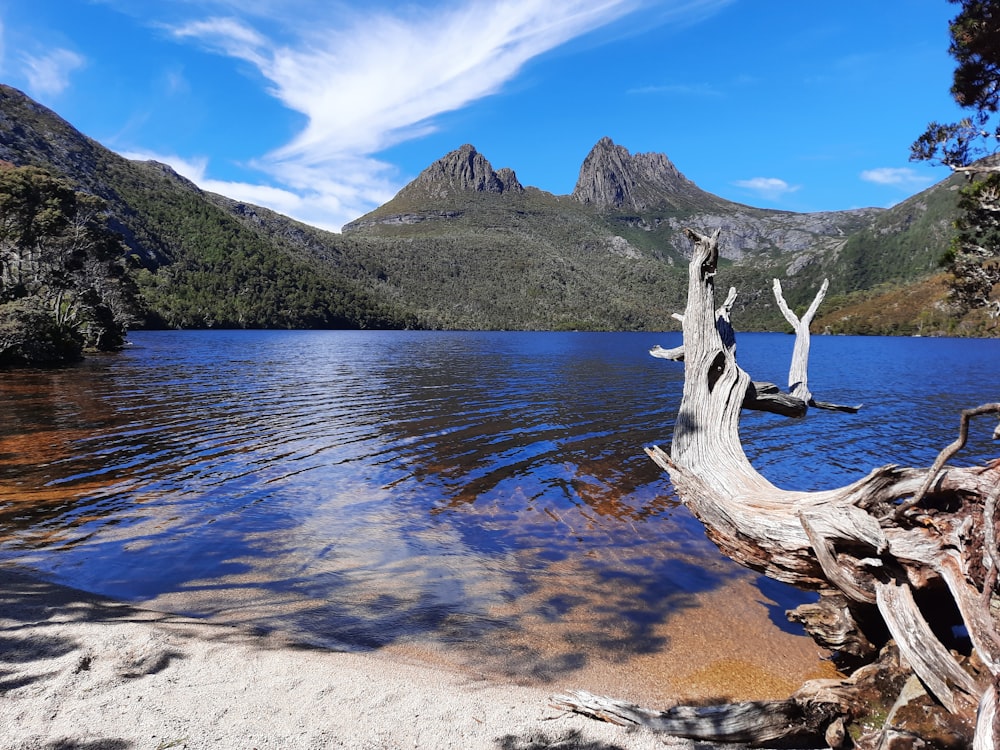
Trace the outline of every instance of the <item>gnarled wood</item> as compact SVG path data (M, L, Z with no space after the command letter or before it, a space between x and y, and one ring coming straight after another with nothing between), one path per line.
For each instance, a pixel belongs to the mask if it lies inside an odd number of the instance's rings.
M933 632L918 608L909 585L889 581L876 583L876 592L879 609L885 617L887 626L898 644L903 655L926 686L951 712L969 708L961 703L975 703L966 697L977 696L983 692L970 674L959 665Z
M829 287L828 278L824 280L811 305L800 320L787 304L783 296L780 279L773 279L773 292L780 311L792 327L796 334L789 374L788 384L790 393L808 403L814 398L808 387L808 365L810 342L810 325Z
M664 710L649 709L623 701L579 691L552 697L552 706L624 726L637 725L676 736L713 743L745 743L756 746L789 746L789 742L803 743L790 746L813 746L824 739L832 747L840 747L847 743L845 724L849 721L887 715L901 692L910 673L900 661L898 651L887 647L878 656L878 667L865 667L844 680L811 680L785 700L753 701L715 705L677 706ZM871 735L868 742L859 742L858 747L877 747L878 735Z
M782 393L776 384L755 381L750 383L742 403L743 408L777 414L788 417L797 418L803 417L807 412L807 402L791 394Z
M842 618L834 615L825 629L818 617L812 633L828 633L826 643L852 644L856 658L865 658L883 644L836 630L857 627L848 604L882 619L881 631L888 631L929 692L960 720L956 724L971 727L975 704L981 705L976 745L998 749L996 719L982 716L996 709L996 686L1000 672L1000 639L997 635L997 507L1000 494L1000 460L983 467L945 468L946 461L964 444L968 421L964 415L957 447L946 449L930 471L886 465L845 487L819 492L802 492L777 488L750 465L739 440L738 421L748 393L757 389L735 359L735 337L729 317L734 291L718 311L714 309L714 279L718 257L718 231L710 237L688 232L696 244L689 267L687 304L683 316L684 390L669 453L653 445L646 453L668 473L677 495L703 523L709 536L731 559L778 580L843 598ZM788 702L730 706L715 713L702 707L691 713L671 708L670 721L690 721L683 736L717 740L739 736L741 741L769 742L772 725L760 718L761 732L753 738L743 723L753 712L774 711L775 723L791 726ZM914 595L919 590L940 601L940 613L957 612L953 626L965 626L985 674L975 673L938 639ZM830 724L837 715L852 721L850 693L858 684L845 682L817 714ZM813 403L805 370L791 372L793 396ZM787 313L800 338L808 338L808 325L826 289L822 289L802 321ZM640 710L641 724L666 726L661 713L653 720ZM692 726L706 727L705 718L715 734L693 734ZM887 667L859 668L856 676ZM731 724L720 725L714 718L724 715ZM774 283L780 306L780 284Z
M788 384L790 395L800 399L810 406L827 410L855 413L860 410L861 405L853 406L841 405L815 400L808 386L808 367L810 344L810 326L815 315L829 288L829 280L825 279L810 306L801 319L792 311L785 301L779 279L773 279L773 292L779 309L795 332L795 341L789 371Z
M939 473L945 464L965 446L968 436L968 426L971 418L985 414L1000 414L1000 403L983 404L977 408L964 410L960 414L960 424L959 435L955 441L941 451L931 468L927 473L927 477L914 497L900 505L895 514L897 518L901 517L905 511L920 504L926 495L931 485L938 477ZM994 434L996 440L1000 426L999 424Z
M798 737L809 738L824 735L826 727L842 709L839 703L810 705L801 703L794 699L779 701L758 701L719 705L697 706L681 706L661 711L643 708L630 703L575 690L572 694L556 696L552 699L552 706L623 726L638 725L674 736L705 741L758 744Z
M803 604L786 613L789 620L800 623L819 645L834 652L840 661L855 664L865 663L872 660L879 650L865 634L859 625L851 608L851 602L840 592L832 589L821 591L817 602Z

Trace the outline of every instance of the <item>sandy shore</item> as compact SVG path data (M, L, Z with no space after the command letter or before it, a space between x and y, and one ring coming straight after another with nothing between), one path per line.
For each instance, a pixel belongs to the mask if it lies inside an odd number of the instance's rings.
M492 682L457 671L414 664L378 655L334 652L297 647L275 636L263 636L232 627L135 608L42 581L19 570L0 566L0 747L12 750L106 750L186 748L362 748L447 748L521 750L559 747L598 750L691 747L688 743L640 731L630 731L552 709L547 702L554 690Z

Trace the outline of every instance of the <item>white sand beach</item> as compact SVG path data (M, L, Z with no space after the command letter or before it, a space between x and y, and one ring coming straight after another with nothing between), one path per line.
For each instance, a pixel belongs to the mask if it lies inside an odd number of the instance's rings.
M593 659L593 667L568 675L556 685L497 671L482 672L446 655L396 648L364 653L349 653L303 647L279 635L127 605L44 581L25 569L0 564L0 748L7 750L112 750L184 748L282 749L315 748L452 748L493 750L690 748L692 743L640 730L628 730L549 707L552 695L580 688L661 708L687 699L784 697L804 679L822 674L818 652L806 638L782 632L766 620L764 603L747 598L753 591L721 591L734 608L729 617L716 621L695 609L678 616L668 653L616 663Z
M591 749L688 747L688 743L638 731L631 731L549 708L550 689L492 682L452 670L409 663L375 654L341 653L297 647L275 636L263 636L236 628L135 608L41 581L21 571L0 566L0 747L10 750L106 750L186 748L359 748L495 748L499 750L557 747Z

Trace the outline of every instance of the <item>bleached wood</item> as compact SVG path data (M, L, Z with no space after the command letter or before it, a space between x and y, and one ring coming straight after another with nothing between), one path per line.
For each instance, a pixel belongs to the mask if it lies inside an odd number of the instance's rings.
M964 698L960 692L970 697L979 696L982 690L968 673L963 670L935 635L918 608L909 585L888 581L876 583L876 593L879 609L903 656L930 691L953 713L969 706L962 706L963 701L970 704L974 702Z
M795 334L795 338L789 370L788 385L790 394L801 399L809 406L827 410L855 413L860 410L861 406L842 405L816 400L810 390L808 383L808 367L811 339L810 326L829 288L829 280L825 279L807 311L800 319L790 308L784 299L780 280L775 277L772 287L776 302L785 319L792 327Z
M943 466L961 450L967 442L969 421L974 417L986 414L1000 414L1000 403L983 404L977 408L964 410L960 414L960 424L958 438L941 451L932 466L928 471L924 482L913 498L901 504L896 512L897 519L907 510L920 504L930 488L931 484L937 479ZM994 435L995 440L997 434L995 430Z
M650 356L677 361L683 361L684 357L684 349L683 345L668 349L658 345L656 345L649 350Z
M993 750L1000 745L1000 707L998 703L1000 696L997 685L993 684L984 692L978 708L975 736L973 744L973 750Z
M808 403L814 398L808 387L808 365L810 345L810 326L815 315L829 288L829 280L825 279L807 311L801 318L797 317L787 304L783 296L780 280L776 278L773 281L773 291L778 307L795 332L795 340L789 372L788 386L791 393Z
M555 696L552 700L553 707L571 711L623 726L641 726L673 736L711 742L748 743L758 744L795 736L816 736L824 731L829 719L829 709L825 706L810 711L794 699L699 706L680 706L661 711L644 708L627 702L596 695L583 691L575 691L569 694Z
M688 271L688 299L683 317L684 389L669 453L654 445L645 451L669 476L678 496L704 525L708 536L733 560L778 580L840 596L882 616L885 625L930 692L952 711L967 717L975 704L986 705L988 687L997 681L998 644L995 600L997 545L995 516L1000 484L1000 460L983 467L955 468L944 466L955 452L946 449L930 471L886 465L847 486L820 492L803 492L778 488L752 468L739 441L739 415L752 384L750 376L737 365L735 337L730 319L733 291L717 311L714 306L714 279L718 258L718 230L711 237L689 232L695 245ZM985 683L967 671L935 637L911 592L919 588L952 598L989 673ZM825 291L824 286L801 321L796 318L797 338L805 321L804 337ZM825 631L846 643L852 640L836 628L849 626L854 620L846 613ZM811 398L806 373L795 371L793 389ZM976 735L977 746L997 750L996 731L991 738ZM735 727L749 709L729 707ZM771 706L780 722L786 704ZM862 635L857 655L869 653ZM985 555L977 551L984 543L993 546ZM709 739L708 735L685 734L694 738ZM777 281L776 297L783 302ZM963 421L962 444L967 426Z

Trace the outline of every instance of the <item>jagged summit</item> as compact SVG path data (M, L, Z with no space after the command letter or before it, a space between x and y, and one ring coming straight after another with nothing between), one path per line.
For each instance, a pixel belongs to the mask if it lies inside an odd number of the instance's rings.
M682 229L723 230L721 249L731 279L747 290L738 312L748 328L785 326L762 290L780 275L789 305L809 304L822 277L845 294L929 273L949 243L960 176L952 177L893 208L803 214L744 206L699 189L660 154L632 154L605 137L590 151L572 197L521 185L510 169L497 170L469 144L434 162L389 202L344 228L344 236L322 232L265 209L200 190L164 165L126 159L106 149L21 92L0 84L0 159L16 165L37 165L106 200L112 227L121 232L129 253L149 272L135 275L149 301L150 325L174 327L420 326L433 328L542 330L552 328L660 329L664 311L684 302L676 293L691 246ZM922 281L920 321L940 316ZM835 325L863 327L873 314L863 309ZM261 294L218 294L219 289L266 290ZM902 311L897 326L910 325L913 313Z
M470 144L466 144L433 162L408 184L389 202L343 227L342 231L347 232L378 225L409 225L435 219L449 219L464 215L468 196L481 195L503 196L524 194L525 190L512 169L505 167L495 172L489 161Z
M711 203L716 198L702 190L680 173L666 155L659 153L638 153L633 155L625 148L615 144L609 137L603 137L594 147L583 162L573 196L579 202L601 208L640 210L667 206L680 207L696 202L704 204L707 198Z
M401 193L408 191L417 191L432 197L442 197L454 191L467 191L491 193L520 193L525 191L512 169L504 167L495 172L489 161L470 144L465 144L427 167L415 180L405 187Z

